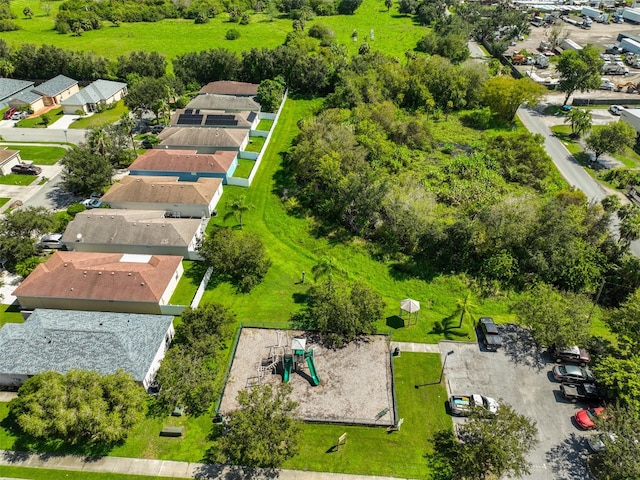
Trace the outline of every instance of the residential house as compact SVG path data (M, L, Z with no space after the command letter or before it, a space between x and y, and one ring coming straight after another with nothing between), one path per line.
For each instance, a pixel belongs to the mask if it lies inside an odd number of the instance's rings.
M11 168L16 165L22 162L20 155L20 151L16 150L10 150L5 147L0 147L0 175L6 175L11 173Z
M218 110L178 109L171 118L170 122L170 126L177 127L220 127L228 129L232 128L251 129L256 129L260 121L258 113L253 111L235 112L226 112Z
M27 91L34 86L34 82L29 81L5 78L0 78L0 108L8 107L8 101L16 95L23 91Z
M16 289L13 294L17 299L23 309L29 310L39 308L133 313L162 314L162 306L167 305L183 272L182 257L174 256L58 251L51 255L47 261L37 266L33 271Z
M224 185L228 176L232 176L238 165L237 152L229 151L216 151L211 154L198 154L196 150L151 149L147 151L133 162L129 168L130 175L137 176L168 176L177 177L179 181L196 181L200 178L221 178Z
M44 108L45 108L44 97L38 93L32 90L26 90L16 94L8 101L8 105L19 109L25 107L31 109L31 111L36 112Z
M208 94L198 95L187 104L186 108L190 109L219 110L227 112L235 112L250 111L259 112L261 107L254 97L226 95Z
M243 150L249 142L249 130L245 129L241 129L186 127L167 127L157 136L161 143L155 148L176 149L182 150L189 149L194 149L201 153L213 153L220 150L237 151Z
M51 370L64 374L72 369L92 370L104 375L115 373L119 368L130 374L135 380L146 388L150 386L174 334L173 316L46 309L36 309L24 323L7 323L0 331L0 386L17 388L30 377Z
M62 243L70 250L78 252L91 252L166 255L175 255L194 260L202 260L196 249L204 233L208 219L167 218L164 211L147 210L94 209L77 214L67 227L62 238Z
M93 82L72 96L61 102L64 114L74 114L79 111L83 111L86 113L96 112L100 106L105 106L118 101L127 95L127 83L109 81L100 79Z
M253 97L257 95L259 85L251 83L232 81L217 81L211 82L200 89L199 93L200 95L205 94L229 95L238 96L244 96Z
M125 176L121 181L113 185L102 197L102 201L108 204L111 208L137 210L160 210L165 211L167 216L200 218L209 217L215 212L215 208L222 194L222 180L218 178L200 178L197 182L179 181L177 177Z
M47 81L46 81L32 89L33 92L41 96L44 106L59 105L66 99L77 93L79 90L78 82L77 81L63 75L59 75Z

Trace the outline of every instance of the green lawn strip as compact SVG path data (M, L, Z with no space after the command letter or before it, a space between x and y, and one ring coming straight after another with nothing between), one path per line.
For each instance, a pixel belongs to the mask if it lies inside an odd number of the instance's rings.
M12 150L19 150L22 160L31 161L35 164L40 165L54 165L63 157L67 150L61 147L38 146L36 145L32 146L7 144L2 146Z
M248 178L256 162L254 160L244 159L238 159L238 166L234 172L232 176L239 178Z
M23 323L24 319L20 312L19 306L15 304L13 305L0 304L0 328L7 323Z
M249 142L245 148L245 151L259 153L262 149L266 140L266 137L251 136Z
M10 198L0 197L0 208L4 206L7 202L11 200Z
M62 106L57 108L53 109L44 114L35 117L29 118L24 119L17 122L15 126L19 128L45 128L45 124L43 122L43 117L49 118L49 125L54 123L61 118L62 114Z
M9 174L5 175L0 175L0 184L7 185L12 185L27 186L31 184L38 178L38 176L28 175Z
M459 319L453 317L459 300L464 298L469 288L464 278L456 276L444 276L425 271L406 271L406 267L392 262L384 263L373 259L365 243L358 239L345 242L334 242L330 238L313 236L311 220L288 215L274 187L274 177L281 167L281 152L287 151L298 131L297 122L318 107L320 101L294 100L288 99L275 131L250 189L226 185L223 196L218 205L218 216L210 221L210 226L221 224L237 228L238 222L234 217L224 220L227 201L245 194L248 202L256 207L243 215L244 230L257 234L262 240L273 263L263 282L247 294L237 294L234 287L226 283L210 282L203 301L217 301L231 308L237 315L239 321L264 322L287 322L292 314L301 308L307 288L313 283L311 268L324 256L332 256L348 273L350 279L357 279L368 284L382 295L386 303L385 319L378 323L378 331L387 333L392 331L394 340L403 341L434 342L443 338L474 341L473 322L480 315L491 315L499 321L513 321L513 317L508 311L508 302L501 298L483 301L474 298L474 317L466 319L461 329L457 328ZM417 324L403 328L398 318L400 300L410 297L420 301L423 305ZM457 142L472 141L470 130L460 126L458 136L448 135ZM434 330L437 321L448 328L446 332ZM306 285L300 284L302 271L306 271ZM442 122L450 127L458 122L450 115L451 122Z
M447 394L443 383L437 384L441 370L440 354L409 353L404 353L394 359L396 394L397 392L399 417L404 419L400 432L387 433L384 428L370 427L348 427L337 425L305 424L303 439L300 443L300 455L290 459L282 466L290 469L391 476L402 478L429 478L428 471L424 455L430 451L429 440L434 431L452 428L452 422L445 409ZM347 443L336 452L334 447L339 436L347 432ZM415 385L436 382L416 389Z
M202 279L206 268L202 262L187 260L183 260L182 264L184 269L184 272L171 298L169 303L173 305L190 305Z
M51 469L5 466L0 466L0 476L19 479L48 480L70 479L77 480L172 480L172 477L145 476L125 474L103 473L94 473L82 471L57 470Z
M159 52L169 58L182 54L213 48L223 48L240 53L258 47L273 48L284 43L287 34L293 30L291 18L278 18L271 22L266 14L253 14L248 25L229 23L227 14L222 13L206 24L198 25L192 20L173 19L156 22L122 23L118 28L105 21L102 29L83 32L82 37L75 37L70 34L62 35L53 29L56 14L61 2L50 2L51 12L47 17L41 6L29 0L13 0L10 9L18 17L14 20L22 29L3 33L3 39L10 45L25 43L54 45L71 50L90 51L114 60L127 52L143 50ZM364 0L354 15L340 15L328 17L318 17L306 22L306 30L316 23L327 25L335 31L336 42L346 46L350 55L356 55L361 44L367 41L373 50L379 50L404 60L405 51L414 49L419 39L423 37L427 30L407 16L398 14L396 4L388 13L380 0ZM237 29L241 35L238 39L231 41L224 39L228 29ZM35 12L31 20L24 17L21 11L28 6ZM354 42L351 36L355 29L358 33L358 41ZM374 27L374 41L370 40L370 31Z
M106 109L101 112L88 116L82 117L72 122L69 127L71 129L87 129L117 122L123 114L128 113L128 109L124 104L124 100L119 100L114 108Z
M273 120L265 119L261 119L256 129L257 130L265 131L269 131L270 130L272 126L274 121Z

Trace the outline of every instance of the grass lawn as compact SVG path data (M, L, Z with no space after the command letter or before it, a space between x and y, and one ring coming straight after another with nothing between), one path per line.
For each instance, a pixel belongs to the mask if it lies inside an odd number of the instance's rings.
M124 475L109 473L95 473L79 471L58 470L35 468L4 466L0 466L0 476L8 478L15 478L21 480L25 479L42 480L58 480L62 479L85 480L171 480L171 477L143 476L126 474L128 475Z
M14 20L22 29L14 32L3 32L2 38L10 45L25 43L49 44L68 49L90 51L114 60L119 56L136 50L157 51L170 59L180 54L214 48L223 48L237 52L248 51L252 48L259 47L273 48L284 43L286 35L293 30L291 19L283 18L272 21L264 14L252 15L249 25L241 25L227 22L228 15L222 13L206 24L196 25L193 20L166 20L155 23L124 23L115 28L108 22L103 22L103 29L84 32L81 37L60 34L53 30L55 16L61 2L50 2L51 10L50 15L46 16L41 3L25 0L13 0L10 9L18 17ZM425 35L426 28L414 23L410 17L398 14L396 4L388 13L381 0L365 0L354 15L341 15L329 17L318 17L305 23L307 29L316 23L327 25L335 31L337 42L346 45L350 55L356 54L361 43L368 41L372 49L383 51L404 60L405 51L414 49L419 39ZM225 40L225 33L233 27L242 34L237 40ZM28 6L35 13L32 19L25 18L21 11ZM353 42L351 36L354 29L359 32L358 42ZM373 42L369 36L371 28L375 28Z
M293 469L390 476L402 478L427 478L428 471L424 455L430 452L429 439L434 431L452 428L452 419L446 414L445 405L447 395L444 383L428 385L416 389L414 385L435 382L439 379L441 368L440 356L436 354L404 353L394 359L395 377L399 416L405 419L400 432L387 433L384 428L362 427L349 427L334 425L305 424L303 440L300 444L300 454L284 463L284 467ZM347 432L347 444L337 452L334 447L339 436Z
M7 323L23 323L24 319L20 313L19 307L12 305L0 304L0 328Z
M234 172L232 176L239 178L248 178L256 162L254 160L244 159L238 159L238 166Z
M218 205L218 216L210 220L210 225L223 224L237 228L237 222L233 217L224 222L227 201L245 194L247 202L257 207L244 214L244 229L257 234L262 240L273 264L262 283L247 294L237 294L233 285L212 280L207 287L203 301L220 302L234 311L241 322L284 323L301 308L305 293L312 281L311 268L324 256L331 256L349 273L349 278L362 280L381 294L386 302L386 318L377 325L379 332L393 332L393 339L400 341L435 342L442 338L467 339L468 334L473 341L475 334L472 327L473 319L468 317L458 330L457 301L464 298L469 289L468 280L462 276L439 275L428 271L413 271L404 265L394 262L381 262L373 259L365 243L360 240L335 241L329 238L314 236L312 223L309 219L292 216L287 213L274 187L275 179L281 168L281 153L287 151L298 130L297 125L298 120L312 114L321 105L321 100L296 100L288 99L273 136L251 188L226 186L222 199ZM499 322L513 321L514 317L508 310L508 298L498 297L490 300L473 299L475 316L491 315ZM398 315L400 300L410 297L420 301L422 308L417 324L403 327ZM307 272L307 284L299 284L302 270ZM458 129L462 135L471 135L462 128ZM447 129L443 121L437 128ZM457 123L449 123L449 128L456 128ZM436 321L444 328L436 329ZM458 121L450 116L450 122Z
M27 186L34 182L39 176L28 175L8 174L0 176L0 184L7 185L12 185Z
M262 149L266 141L266 137L251 136L249 142L244 150L248 152L252 152L259 153Z
M265 131L269 131L271 128L273 124L273 120L264 119L259 122L259 123L256 129L257 130Z
M14 150L19 150L21 158L24 160L33 161L34 164L41 165L54 165L63 157L66 151L63 147L51 147L34 145L30 146L6 144L2 146Z
M184 272L171 298L169 303L173 305L190 305L206 270L202 262L187 260L183 260L182 264L184 269Z
M12 199L8 198L0 197L0 208L6 204L7 202L11 200Z
M119 120L122 115L129 112L122 99L116 103L115 108L107 109L99 113L94 113L93 115L82 117L72 122L69 128L74 129L87 129L113 123Z
M18 121L15 126L21 128L45 128L45 124L43 122L43 117L49 118L49 126L55 122L60 119L63 114L62 111L62 107L61 107L50 110L45 114L30 118L28 118Z

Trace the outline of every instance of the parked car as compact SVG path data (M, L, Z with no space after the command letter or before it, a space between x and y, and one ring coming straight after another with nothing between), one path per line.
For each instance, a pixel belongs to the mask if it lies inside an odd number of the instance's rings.
M451 414L454 415L467 416L471 414L474 409L482 409L492 414L497 413L498 403L495 399L477 394L473 394L471 395L454 395L449 398L449 405Z
M155 134L161 133L164 130L165 126L166 125L155 125L150 127L150 133Z
M38 175L42 173L42 168L40 167L29 164L24 164L23 163L15 165L11 168L11 172L15 174L32 175Z
M580 348L577 346L573 346L569 347L553 347L548 351L552 359L559 363L564 362L576 363L582 366L586 366L591 360L590 354L586 349Z
M563 383L560 387L563 397L573 402L581 401L588 402L598 402L603 398L595 385L591 383L575 384L571 384Z
M611 443L616 441L617 437L614 433L607 433L609 434L601 433L603 434L594 435L587 437L587 445L589 449L592 453L598 453L603 452L606 448L606 443Z
M609 109L610 113L617 116L621 115L621 111L624 110L624 107L620 105L611 105Z
M10 119L17 111L17 108L13 107L10 107L3 115L3 119L8 120L6 119Z
M42 249L58 249L62 250L65 249L65 245L61 241L63 235L60 233L53 233L42 236L40 240L37 244L37 248Z
M102 206L102 202L98 199L94 198L90 198L83 201L82 202L83 205L88 209L100 208Z
M574 416L575 420L579 427L586 430L595 428L595 419L600 416L604 415L605 411L605 407L594 407L580 410Z
M591 383L595 382L595 377L589 369L573 365L557 365L551 370L556 381L570 383Z
M27 112L21 111L17 111L11 116L11 120L21 120L25 118L29 115Z
M480 317L478 324L483 337L482 340L486 348L495 350L503 346L503 342L498 329L496 325L491 317Z

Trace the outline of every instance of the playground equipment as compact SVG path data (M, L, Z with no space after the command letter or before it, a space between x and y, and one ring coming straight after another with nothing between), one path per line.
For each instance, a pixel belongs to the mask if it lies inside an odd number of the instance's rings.
M304 357L306 360L308 365L309 371L310 377L311 375L312 382L315 386L319 385L320 381L315 368L314 360L313 349L309 349L308 351L304 353Z
M289 381L293 368L293 356L289 354L285 354L284 356L283 365L283 382L286 383Z
M314 361L314 354L313 349L306 350L306 338L293 338L290 349L290 353L285 353L283 356L283 382L289 382L292 371L297 371L299 365L303 365L306 360L309 371L309 375L311 379L311 383L315 386L320 385L320 380L318 376Z

